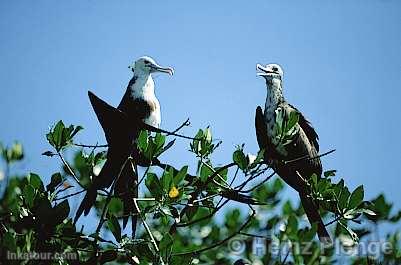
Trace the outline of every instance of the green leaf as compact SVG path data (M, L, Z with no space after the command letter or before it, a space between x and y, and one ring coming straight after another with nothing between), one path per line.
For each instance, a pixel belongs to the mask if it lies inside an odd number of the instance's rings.
M284 215L289 215L293 213L294 211L294 209L293 208L290 200L287 200L284 204L282 208L282 211Z
M164 146L160 152L160 154L165 152L173 146L175 142L175 139L172 140L167 144Z
M108 208L108 213L117 215L122 213L123 209L123 203L121 199L119 198L112 198L110 201Z
M100 264L104 264L104 263L113 261L117 259L117 252L114 250L108 250L106 251L102 253L101 252L100 259Z
M272 187L273 191L273 192L277 193L281 191L282 189L283 191L284 185L284 184L282 180L278 178L276 178L274 182Z
M52 193L59 184L61 184L63 179L62 178L61 174L59 172L54 174L53 174L51 178L51 181L46 187L47 190Z
M360 214L359 210L351 209L350 209L346 211L343 215L344 218L348 220L356 219Z
M329 170L324 172L324 176L327 178L332 177L336 175L337 170Z
M364 194L364 190L363 185L360 185L353 191L349 199L349 202L348 207L352 209L357 207L363 202Z
M166 261L170 257L174 240L172 236L168 233L165 233L165 234L160 242L159 246L162 258L163 257Z
M19 142L15 142L10 149L7 149L5 150L7 154L6 156L6 160L8 163L12 163L16 161L22 160L24 155L22 146Z
M121 228L119 223L117 219L114 215L111 215L107 222L108 226L108 227L114 236L117 241L120 242L121 240Z
M40 178L37 174L33 173L30 173L28 177L29 181L29 182L35 190L36 189L44 190L43 185L43 184Z
M173 179L173 170L170 166L169 170L166 170L164 171L160 181L162 185L163 190L167 193L169 192Z
M63 145L62 146L63 140L63 132L65 128L65 127L64 123L60 120L56 125L54 128L53 133L53 138L55 142L55 147L57 151L60 151Z
M240 148L238 148L233 154L233 159L234 163L236 163L241 170L245 170L246 169L248 165L248 161L242 149Z
M339 207L341 210L347 207L348 206L348 202L350 195L350 193L347 187L343 187L341 192L340 195L338 205L339 203Z
M56 155L56 154L50 151L46 151L41 154L44 156L52 157Z
M190 206L187 208L186 215L188 219L188 221L191 221L196 215L198 211L199 207L197 207L198 203L195 203L194 206Z
M162 187L158 178L156 174L152 173L148 173L145 182L145 184L148 189L154 198L160 199L162 196Z
M192 264L193 256L192 254L186 254L188 255L177 256L173 256L171 259L171 265L183 265Z
M154 141L156 145L156 149L159 150L163 147L165 143L166 137L160 133L156 133L156 135Z
M287 225L286 229L289 234L293 234L297 233L298 229L298 221L296 217L292 214L291 214L288 219L287 224Z
M200 178L202 182L206 182L209 176L211 176L213 173L213 171L207 166L203 164L202 164L200 172ZM212 165L209 166L212 167Z
M205 131L205 139L206 143L211 143L212 141L212 134L210 128L211 127L207 127Z
M70 135L70 139L71 139L80 131L84 129L82 126L76 126L73 131Z
M231 231L235 231L238 227L240 225L241 219L240 221L241 215L241 213L239 209L235 209L225 214L225 224L227 228Z
M68 217L70 210L69 204L67 199L66 199L59 204L57 204L53 209L53 213L52 220L53 224L60 224Z
M354 242L358 242L359 240L359 238L357 234L349 227L341 222L338 222L339 225L343 227L352 239Z
M363 212L368 215L372 216L376 216L377 214L373 211L369 209L363 209Z
M286 128L286 132L290 131L298 122L299 120L299 116L298 112L294 111L291 111L289 117Z
M4 243L2 245L8 250L14 252L17 250L16 242L16 238L14 234L10 232L6 232L3 237L3 238L0 242Z
M48 197L39 197L38 195L36 200L35 201L35 206L34 204L35 211L34 209L35 215L39 217L41 222L48 223L46 224L53 223L53 213L50 201L46 198Z
M211 144L213 140L211 131L209 127L207 127L204 131L200 129L196 135L195 138L190 145L191 149L191 151L197 155L197 156L206 157L211 154L218 145Z
M311 228L306 228L302 230L300 230L298 234L299 234L300 238L302 241L303 242L308 242L312 241L317 232L317 223L313 223Z
M147 149L148 145L148 132L146 130L142 130L139 135L138 139L137 140L138 148L143 152Z
M57 123L50 131L46 136L47 139L50 145L52 145L56 150L58 152L60 151L68 145L70 145L72 142L73 137L81 130L84 128L82 126L78 126L70 125L69 127L65 127L64 123L61 120L57 122Z
M29 208L32 208L33 206L35 195L35 190L33 186L29 184L25 186L23 191L24 197L25 200Z
M176 186L180 185L183 180L184 180L187 174L188 168L188 166L185 166L181 168L179 172L175 175L173 181Z
M203 138L203 130L199 129L197 133L194 138L195 138L190 145L191 149L191 151L195 153L195 154L199 154L199 152L201 148L201 140L199 140Z
M226 181L227 179L228 172L228 168L222 169L220 168L222 167L217 167L216 166L215 171L218 171L220 176L221 176L222 179L218 178L216 178L216 182L217 181L222 184L224 185L223 180Z

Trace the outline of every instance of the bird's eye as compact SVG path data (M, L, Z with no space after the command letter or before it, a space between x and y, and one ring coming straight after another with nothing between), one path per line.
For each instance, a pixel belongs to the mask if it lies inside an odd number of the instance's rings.
M274 72L278 72L278 68L276 67L272 67L272 69Z
M147 60L144 60L145 65L146 64L149 64L151 62Z

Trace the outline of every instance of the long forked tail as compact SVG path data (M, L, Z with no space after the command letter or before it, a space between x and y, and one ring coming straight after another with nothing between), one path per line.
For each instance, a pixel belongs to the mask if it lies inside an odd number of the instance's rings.
M120 160L127 151L123 148L118 145L112 149L110 146L115 146L116 142L123 145L128 145L122 140L126 140L129 144L129 140L126 135L122 135L121 130L126 118L124 114L101 99L91 92L88 91L90 102L104 131L109 148L106 162L98 176L94 179L92 184L88 189L85 196L78 209L74 221L75 224L83 212L86 216L94 204L96 200L98 190L109 187L119 172L122 165Z
M111 161L109 158L104 165L100 173L94 180L92 184L88 189L85 196L78 209L76 215L74 219L75 224L83 212L86 217L92 207L95 203L97 195L97 191L104 188L108 188L112 184L113 180L118 174L119 168L114 165L118 164L118 163Z
M319 239L322 243L327 244L331 243L332 241L328 232L318 211L319 207L315 203L312 198L309 197L309 190L305 179L301 175L297 170L294 175L291 171L281 169L279 172L280 177L290 186L296 190L299 194L301 202L310 224L317 223L317 231Z
M137 212L133 200L138 197L138 176L137 167L130 159L124 166L121 172L121 174L116 183L115 190L115 195L121 199L123 204L123 228L125 228L127 224L130 216L132 219L132 238L135 238L137 219Z
M318 211L318 207L315 204L312 199L300 194L300 196L301 202L307 217L310 223L312 224L316 223L317 225L317 232L319 239L322 243L331 243L332 241L328 232Z

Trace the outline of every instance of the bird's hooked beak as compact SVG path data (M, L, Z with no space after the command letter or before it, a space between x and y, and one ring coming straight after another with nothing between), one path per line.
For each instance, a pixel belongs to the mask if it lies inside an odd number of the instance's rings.
M174 73L174 69L170 67L162 67L156 64L152 64L154 65L151 65L151 72L160 72L167 73L172 76Z
M271 76L273 74L278 74L276 73L269 68L266 67L258 63L256 66L257 74L257 76L263 76L261 77L267 76Z

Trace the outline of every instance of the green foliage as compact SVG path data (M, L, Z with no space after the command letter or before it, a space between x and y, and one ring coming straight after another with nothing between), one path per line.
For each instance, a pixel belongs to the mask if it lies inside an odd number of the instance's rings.
M221 144L219 143L215 144L214 145L211 131L209 127L208 126L205 130L199 129L198 133L195 136L193 141L190 145L191 151L197 155L197 156L205 158L212 154L216 148Z
M287 154L286 146L290 144L293 140L299 129L299 127L297 126L299 118L299 114L294 110L288 113L282 108L277 108L275 112L276 116L276 122L273 128L273 134L275 137L273 143L278 151L285 155Z
M57 152L58 152L67 147L67 146L72 144L72 140L75 135L84 128L82 126L78 126L70 125L69 127L65 127L64 123L60 120L50 131L50 132L46 134L46 137L50 145L54 147Z
M231 163L217 166L212 157L221 143L214 140L210 128L198 131L190 145L190 151L197 161L195 173L191 173L191 165L185 164L177 168L171 165L152 164L165 152L171 150L175 140L167 141L167 136L142 131L137 140L139 151L144 158L145 172L140 178L144 180L140 188L145 195L137 201L139 222L147 227L138 226L136 238L132 238L122 226L124 215L122 198L111 190L100 190L94 207L98 215L94 221L99 229L92 231L73 225L71 218L75 211L69 207L75 205L78 197L92 182L95 171L99 170L106 157L105 151L99 151L97 146L84 149L73 146L73 138L83 127L77 126L66 127L60 120L46 136L54 151L46 151L45 155L60 159L62 171L50 175L48 183L43 183L43 177L32 172L24 176L8 176L8 184L0 201L0 258L5 261L7 252L20 254L29 252L74 253L73 259L58 259L53 263L62 264L105 264L232 264L240 257L254 263L273 264L332 264L336 262L335 245L322 247L317 240L317 225L310 226L305 220L302 206L284 197L285 183L277 177L272 178L272 170L263 163L263 150L254 155L245 154L245 145L240 145L233 150ZM308 182L311 197L318 203L320 211L334 239L338 239L345 249L347 244L355 244L374 235L378 225L385 223L396 224L401 218L401 211L394 213L393 206L382 193L371 201L366 200L363 185L351 189L346 186L344 179L337 178L335 169L325 172L321 178L313 174ZM383 252L375 259L366 255L348 258L349 264L397 264L401 263L400 234L392 233L385 238L391 245L388 252ZM284 147L294 133L299 115L292 113L287 117L278 115L280 124L277 129L281 136L280 142ZM15 144L10 148L0 147L3 160L9 165L22 159L24 155L21 144ZM262 255L256 255L251 250L255 240L263 240L263 246L279 245L280 256L271 249ZM62 151L74 149L70 162L63 157ZM244 246L242 253L234 248L239 241ZM10 261L12 265L20 261Z
M2 157L7 164L9 164L22 160L24 156L23 149L22 145L18 142L13 143L13 145L9 148L3 146L0 141L0 152Z

